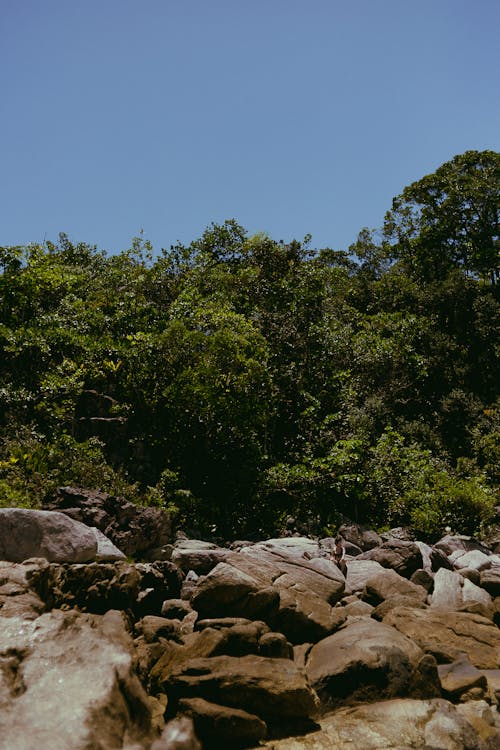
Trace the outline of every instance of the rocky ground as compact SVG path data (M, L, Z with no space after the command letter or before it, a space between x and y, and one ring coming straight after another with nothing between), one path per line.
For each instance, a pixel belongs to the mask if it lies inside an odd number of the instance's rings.
M140 509L100 493L64 488L47 511L0 509L0 749L5 750L189 750L262 746L272 750L316 750L352 747L358 749L497 750L500 745L500 556L494 549L467 537L447 535L432 547L394 532L381 536L353 525L342 528L348 552L346 579L328 557L331 540L291 536L256 543L236 542L227 547L179 536L173 541L168 518L158 509Z

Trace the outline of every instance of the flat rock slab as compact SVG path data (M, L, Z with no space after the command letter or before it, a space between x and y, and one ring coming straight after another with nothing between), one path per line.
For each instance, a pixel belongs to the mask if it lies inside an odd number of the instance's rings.
M54 611L42 615L32 622L18 618L0 618L1 641L0 646L0 663L2 667L2 679L0 683L0 749L7 750L86 750L90 748L122 747L122 740L152 739L152 705L134 672L133 645L119 613L111 612L102 617L71 612Z
M479 669L497 669L500 663L500 630L489 620L476 614L430 609L423 610L406 607L399 607L391 610L384 619L384 623L392 626L411 639L426 652L434 655L439 663L449 663L458 659L465 654L470 662Z
M349 748L356 750L409 750L415 748L434 750L491 750L500 746L500 727L496 722L495 712L482 702L469 713L463 706L455 706L443 699L422 700L408 699L396 699L353 708L343 707L320 721L320 730L301 737L270 741L263 745L270 750L345 750Z
M13 508L0 508L0 559L15 562L21 562L30 558L44 558L51 562L68 563L82 563L96 560L98 545L95 534L88 526L59 512Z

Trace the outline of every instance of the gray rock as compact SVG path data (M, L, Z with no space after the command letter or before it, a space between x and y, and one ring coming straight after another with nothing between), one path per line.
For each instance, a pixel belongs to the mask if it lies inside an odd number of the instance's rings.
M463 535L453 535L449 534L434 544L434 547L443 551L447 556L451 555L454 551L459 550L466 552L473 550L479 550L487 554L489 553L489 549L476 540L469 536Z
M120 560L126 560L126 555L116 547L109 538L104 535L97 527L89 527L94 534L97 542L97 547L96 562L112 562Z
M6 750L87 750L91 747L108 748L116 747L117 737L143 743L154 739L151 702L141 685L134 671L133 645L119 613L111 612L102 617L74 612L53 611L42 615L32 622L16 618L1 618L0 660L4 677L0 685L0 747Z
M80 563L95 560L98 546L94 533L84 524L73 520L62 513L18 508L0 508L0 559L19 563L33 557L44 558L52 562L67 563Z
M491 556L479 550L464 551L462 550L457 550L448 556L450 561L457 570L464 568L475 569L479 571L489 568L492 564Z
M371 579L378 574L384 572L384 568L378 562L371 560L365 560L357 558L348 561L348 567L346 580L347 590L354 592L361 592L364 588L367 580Z
M382 537L372 530L367 529L357 524L352 524L348 525L344 524L339 528L338 532L346 541L351 543L359 548L363 551L366 551L375 547L380 546L383 542Z
M462 592L462 587L465 579L457 573L442 568L435 573L434 584L434 588L430 605L433 608L457 610L461 607L463 599Z

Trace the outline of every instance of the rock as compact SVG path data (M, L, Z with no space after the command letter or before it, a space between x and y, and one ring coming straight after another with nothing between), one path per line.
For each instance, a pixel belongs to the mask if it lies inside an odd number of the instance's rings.
M452 535L448 534L440 540L434 544L434 548L441 550L448 556L452 554L454 551L459 550L466 552L473 550L479 550L487 554L489 553L489 549L476 540L469 536L463 535Z
M465 568L474 569L480 571L491 567L492 563L491 556L479 550L464 551L462 550L457 550L449 555L449 559L455 569L460 569Z
M367 580L379 574L384 572L384 568L377 561L360 559L358 557L348 561L348 568L346 580L346 585L348 590L354 592L361 592L364 588Z
M117 748L117 737L130 743L152 741L154 737L151 702L134 672L133 645L119 613L109 612L103 617L72 612L55 611L43 614L33 622L15 618L2 618L0 651L3 679L0 685L0 747L11 750L87 750L91 748Z
M358 600L347 603L343 608L343 611L346 617L371 616L373 612L374 607L367 602Z
M267 735L267 725L255 715L243 710L215 704L200 698L192 698L179 700L179 712L192 718L197 735L203 743L211 746L237 748L258 744Z
M478 708L470 704L455 706L443 699L421 700L399 698L367 705L340 708L320 721L320 729L305 736L268 741L263 745L270 750L344 750L348 747L360 750L409 750L416 747L425 750L492 750L500 746L500 728L496 726L493 712L482 702L478 702ZM481 717L477 719L476 711L480 712Z
M201 579L197 584L191 600L191 605L199 614L200 618L207 618L219 616L238 616L250 618L266 617L272 608L278 609L279 599L278 591L271 586L264 587L256 580L246 573L227 563L219 563L209 574Z
M458 570L458 571L462 577L466 578L479 587L480 585L480 573L477 569L463 568Z
M158 616L150 615L142 618L136 625L136 631L143 633L146 643L152 643L160 638L172 639L178 641L180 640L180 620L168 619Z
M463 599L462 594L462 589L464 578L455 572L442 568L435 574L434 583L434 590L431 599L430 607L434 608L454 610L458 610L462 604Z
M127 556L137 557L149 550L166 545L171 539L171 521L167 513L161 508L137 506L123 498L113 496L103 492L74 487L59 487L53 500L45 505L46 510L59 511L91 527L97 527L120 550Z
M382 538L375 532L373 530L369 530L357 524L344 525L339 528L338 533L342 538L356 546L363 551L366 551L381 545L383 542Z
M202 750L202 747L195 733L193 721L189 716L184 716L171 720L164 728L161 737L152 743L150 750Z
M480 576L480 586L486 590L491 596L495 597L500 596L500 566L496 566L491 568L481 571Z
M112 562L120 560L126 560L126 556L112 543L110 539L103 534L97 527L90 527L95 536L97 543L97 547L96 562Z
M215 544L198 540L194 540L182 539L177 542L172 550L171 560L185 572L192 570L198 575L202 575L208 573L220 562L224 562L230 553L230 550L223 548L218 548Z
M486 690L487 682L485 675L468 661L465 656L451 663L438 666L438 673L444 697L452 700L460 698L462 694L475 687L479 687L482 691Z
M400 576L408 578L417 570L422 568L423 562L421 551L415 543L408 541L403 541L396 539L391 539L380 546L363 553L359 559L372 560L380 563L385 568L390 568L396 571Z
M427 653L434 655L438 663L449 663L456 660L465 654L473 665L481 669L494 669L498 667L500 656L500 631L490 620L475 614L434 609L423 610L406 607L391 609L383 622L394 627L409 638Z
M366 581L362 594L362 599L375 606L386 599L396 596L403 596L412 598L420 602L425 602L427 597L427 591L422 587L414 584L399 575L394 570L386 569L380 573L371 578Z
M52 562L69 563L88 562L96 559L97 543L94 533L85 525L69 518L62 513L18 508L0 508L0 559L15 562L21 562L30 558L44 558Z
M0 561L0 617L18 617L28 620L34 620L47 609L45 603L36 592L37 589L43 591L46 583L48 563L43 559L29 560L19 564Z
M418 664L424 655L422 650L406 637L393 628L372 619L363 618L349 623L336 633L324 639L312 647L306 664L306 673L310 683L318 693L324 707L330 707L346 700L371 700L409 695L412 688L413 680ZM431 682L428 686L429 691L435 691L435 686Z
M462 589L462 599L463 605L473 602L479 602L489 611L491 611L490 617L493 618L493 601L491 595L484 589L474 584L471 580L464 578Z
M317 640L334 631L339 626L339 615L333 613L332 607L342 596L345 586L345 580L335 565L327 559L305 559L300 553L302 539L280 539L243 548L237 553L232 553L225 563L221 563L206 576L198 582L192 598L192 606L200 613L200 617L227 616L238 616L263 619L275 630L284 634L291 643Z
M292 659L294 658L293 647L282 633L266 632L260 638L258 644L260 655L269 658Z
M397 595L395 596L390 596L375 607L371 613L371 617L379 621L383 621L390 611L393 609L401 607L406 607L423 609L427 609L427 604L414 598L415 597L407 596Z
M410 578L410 582L414 584L422 587L429 593L431 593L434 587L434 577L428 570L420 569L415 571Z
M172 671L163 681L162 686L169 698L174 704L184 698L201 698L234 708L240 708L258 716L267 722L278 723L284 719L306 719L315 715L318 709L317 697L308 684L305 677L291 660L268 658L257 656L232 657L228 656L216 656L218 657L190 659L187 663Z
M163 602L161 609L161 616L163 617L175 619L182 619L194 611L188 602L181 599L168 599Z

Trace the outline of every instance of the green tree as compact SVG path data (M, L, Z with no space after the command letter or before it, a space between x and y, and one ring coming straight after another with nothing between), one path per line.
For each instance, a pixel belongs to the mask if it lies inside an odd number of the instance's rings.
M392 208L386 215L384 225L384 234L389 243L385 248L393 259L401 261L408 272L425 279L444 277L452 267L458 267L467 272L490 278L493 284L498 281L500 268L499 256L500 246L500 153L492 151L467 151L440 166L435 173L428 175L406 187L401 194L393 199Z

